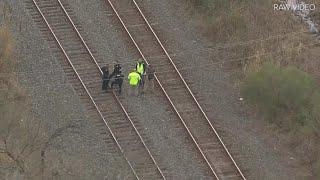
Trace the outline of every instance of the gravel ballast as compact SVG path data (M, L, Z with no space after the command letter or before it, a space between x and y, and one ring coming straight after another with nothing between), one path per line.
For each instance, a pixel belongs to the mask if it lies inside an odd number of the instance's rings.
M110 151L103 139L111 137L100 134L92 120L86 116L86 111L74 90L67 80L59 63L50 50L48 44L41 35L41 33L24 8L22 1L14 0L7 0L12 10L12 28L16 37L17 55L19 63L17 70L18 79L22 87L27 90L31 103L30 117L36 116L43 121L48 135L52 134L58 129L72 124L72 128L66 129L52 144L47 151L47 170L51 177L63 179L124 179L130 172L128 166L119 153ZM179 68L187 69L182 73L187 77L187 82L193 82L192 90L202 98L201 102L209 117L218 128L231 151L249 179L269 180L304 179L303 172L291 165L291 152L284 154L280 152L282 142L273 137L266 137L262 131L254 125L254 120L245 114L245 110L241 105L237 91L233 81L234 71L224 71L217 68L191 69L187 68L200 64L209 64L213 61L220 61L216 54L207 52L208 47L214 46L201 35L186 9L185 0L163 0L159 1L139 0L143 11L153 24L160 38L169 51ZM161 167L165 167L171 179L210 179L203 174L204 167L199 161L199 157L192 143L174 114L167 105L162 94L157 91L153 94L148 92L142 97L128 97L126 93L120 96L126 107L138 120L137 124L144 129L143 136L150 147ZM66 0L74 12L76 19L81 25L83 34L89 42L89 48L96 50L94 54L101 66L107 63L111 64L116 61L122 64L125 76L132 69L134 60L140 57L121 27L120 23L116 23L115 16L105 0ZM127 90L126 84L123 91Z
M134 115L138 121L136 124L144 128L143 136L147 141L147 145L151 147L151 151L156 155L156 159L160 164L160 168L164 167L169 177L175 179L208 179L203 172L207 167L203 165L203 162L199 162L199 155L183 127L167 104L163 95L158 91L154 94L148 92L142 97L127 97L127 83L125 83L124 89L124 93L120 96L130 114ZM133 67L135 60L139 57L136 50L132 48L133 46L120 25L106 1L97 0L88 2L84 0L67 0L68 4L72 7L76 17L79 21L88 40L89 40L90 48L96 51L95 55L100 63L101 66L107 63L111 64L116 61L122 64L125 76L127 76L129 72Z
M116 148L109 148L110 144L104 143L105 139L110 139L109 135L102 135L91 119L86 116L86 110L83 106L73 88L69 83L59 63L50 49L46 40L42 37L41 33L24 6L23 1L5 1L6 7L10 7L10 15L11 29L16 41L16 55L18 63L16 71L19 84L26 92L30 101L30 111L25 120L36 118L40 120L45 130L45 136L48 137L60 130L63 129L52 141L46 149L45 168L45 179L96 179L123 179L132 174L124 159ZM40 162L35 162L35 169Z
M187 9L191 8L185 0L166 0L162 1L140 0L136 0L146 14L151 23L155 23L154 28L167 49L172 56L174 61L182 71L188 82L193 82L192 89L194 93L201 97L201 104L206 111L209 118L218 129L221 135L240 166L244 171L248 179L283 180L303 179L306 178L305 169L294 163L295 158L284 146L285 141L281 141L281 139L270 134L265 126L269 126L266 123L260 122L260 127L256 127L256 120L247 115L243 105L239 99L238 86L234 80L238 72L235 70L225 70L216 66L209 66L216 62L226 60L229 52L221 55L210 49L209 47L216 47L207 38L201 35L203 31L197 27L195 19ZM202 66L202 68L190 68L190 67Z

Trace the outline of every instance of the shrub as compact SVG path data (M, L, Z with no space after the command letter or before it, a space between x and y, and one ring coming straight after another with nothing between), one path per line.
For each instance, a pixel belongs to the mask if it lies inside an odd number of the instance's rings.
M281 80L279 86L279 103L285 107L285 110L295 111L299 111L308 106L307 104L310 102L310 96L314 90L315 88L315 84L313 79L307 74L293 67L289 67L281 71L280 78Z
M275 68L272 64L266 64L261 70L261 71L254 73L250 73L247 77L242 87L242 93L245 98L251 103L258 107L265 115L269 115L276 114L279 109L275 106L279 106L277 104L277 99L276 92L271 92L276 90L272 88L271 89L272 84L279 84L280 70L279 68Z
M313 121L315 116L317 116L320 100L317 95L314 81L309 75L293 67L290 67L283 69L271 63L265 63L258 72L249 73L244 82L241 88L241 93L248 101L250 103L257 107L258 110L263 113L264 117L280 125L284 122L289 125L292 124L296 125L297 124L302 127Z
M315 93L312 98L312 102L311 118L310 117L311 121L309 124L310 126L318 137L319 139L320 137L320 93L319 91ZM319 164L319 169L320 167L320 162ZM320 177L320 174L319 175Z

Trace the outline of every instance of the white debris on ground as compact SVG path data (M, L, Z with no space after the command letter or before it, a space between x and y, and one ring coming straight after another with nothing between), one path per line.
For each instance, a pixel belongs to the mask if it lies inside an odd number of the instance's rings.
M310 17L311 12L310 9L306 8L298 9L292 8L293 14L301 18L304 23L308 26L309 32L316 35L318 40L320 40L320 36L319 29L320 29L319 25L314 22ZM286 4L287 3L290 7L296 7L300 4L301 5L306 5L306 3L302 1L296 0L287 0Z

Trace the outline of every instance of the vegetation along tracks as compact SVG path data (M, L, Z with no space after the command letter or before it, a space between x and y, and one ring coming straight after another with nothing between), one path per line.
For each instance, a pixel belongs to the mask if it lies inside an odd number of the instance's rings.
M133 174L131 178L140 179L166 179L164 173L160 168L155 158L146 144L140 133L141 128L135 125L136 120L125 108L122 104L120 99L114 92L107 94L101 91L101 72L98 61L96 60L84 39L81 35L77 24L70 18L71 10L67 4L58 0L30 0L25 3L33 19L39 26L44 35L50 43L54 52L56 52L59 59L61 59L61 64L69 79L75 87L79 94L81 99L86 101L89 116L95 117L101 121L102 120L104 125L112 136L113 141L109 143L121 152Z
M152 64L159 73L156 74L156 80L159 86L184 126L204 160L212 174L217 179L246 179L244 175L237 164L209 119L181 74L165 48L138 5L135 0L105 0L110 6L126 32L129 36L141 56L147 64Z

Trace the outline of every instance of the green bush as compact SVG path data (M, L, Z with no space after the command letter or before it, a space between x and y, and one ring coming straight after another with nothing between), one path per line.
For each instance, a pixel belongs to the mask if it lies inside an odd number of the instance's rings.
M251 104L257 107L258 110L268 119L281 125L283 123L290 125L294 124L294 125L298 124L301 128L313 124L312 126L317 123L316 119L319 118L320 97L320 93L314 93L317 92L314 80L306 73L299 70L293 67L288 67L283 69L271 63L265 63L259 71L248 74L241 88L241 92L244 98Z
M320 91L318 91L313 95L312 100L312 107L311 116L313 116L309 119L311 119L310 125L311 127L318 137L320 137ZM320 162L319 164L319 170L320 168ZM320 177L320 174L319 175Z
M274 91L271 84L277 83L278 85L280 74L280 70L279 68L275 68L271 65L266 65L258 72L249 74L245 80L241 89L242 89L242 95L251 103L255 105L263 112L267 115L274 114L278 111L277 104L277 100L276 92L271 92Z

